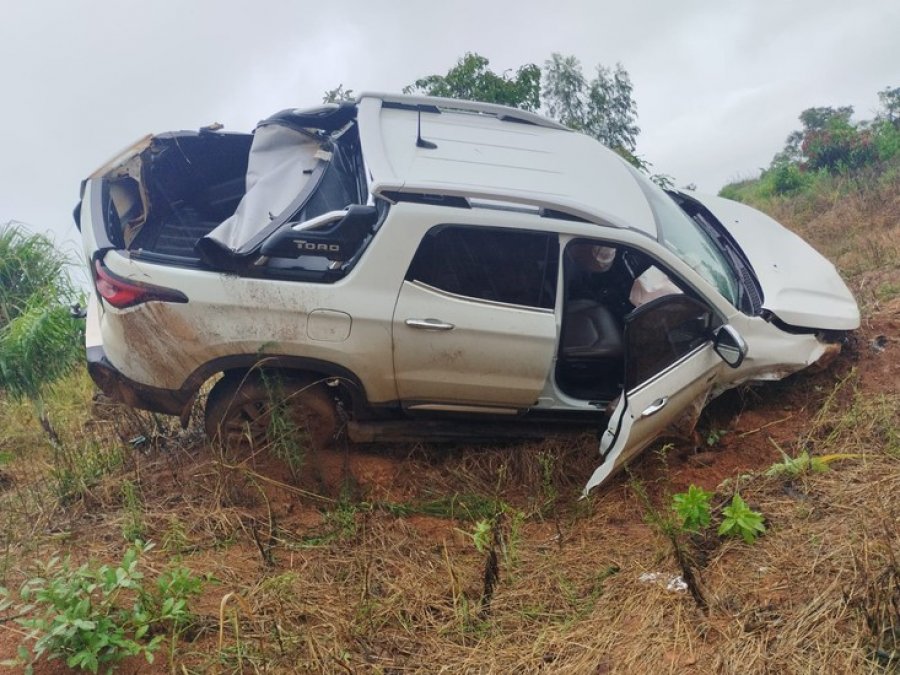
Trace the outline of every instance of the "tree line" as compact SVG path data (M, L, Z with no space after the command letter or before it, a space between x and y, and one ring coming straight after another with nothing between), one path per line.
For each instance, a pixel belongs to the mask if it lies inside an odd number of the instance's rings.
M598 64L590 74L586 75L577 57L553 53L541 66L531 63L499 73L493 71L487 58L476 53L466 53L444 74L433 74L418 79L403 89L404 93L489 102L542 113L573 129L580 131L600 141L639 168L647 169L650 165L636 155L636 141L640 131L637 121L637 108L633 95L633 85L627 70L618 62L613 68ZM353 99L353 91L340 86L326 92L322 100L327 103Z

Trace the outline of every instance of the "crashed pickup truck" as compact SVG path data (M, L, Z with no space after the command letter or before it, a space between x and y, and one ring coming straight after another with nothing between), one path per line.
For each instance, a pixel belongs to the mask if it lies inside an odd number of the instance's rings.
M228 133L212 128L147 136L84 180L76 215L95 289L88 311L87 358L90 375L107 395L128 405L187 418L203 385L214 380L205 407L207 433L228 443L266 443L274 393L310 446L326 446L342 429L353 442L399 439L462 440L541 436L564 430L595 430L600 438L599 467L586 487L599 484L673 425L689 427L709 399L739 383L780 378L834 355L843 335L859 326L858 305L832 265L800 238L753 208L716 197L661 189L600 143L537 114L496 105L436 98L368 93L338 106L283 111L261 122L252 134Z

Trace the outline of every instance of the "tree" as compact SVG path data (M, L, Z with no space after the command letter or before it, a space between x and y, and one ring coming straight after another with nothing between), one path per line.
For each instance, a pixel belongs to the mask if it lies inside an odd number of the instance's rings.
M335 88L330 90L326 90L323 95L323 103L326 104L334 103L339 104L346 101L351 101L355 99L355 96L352 89L344 89L344 85L341 83Z
M499 75L489 69L489 60L476 53L467 53L444 75L431 75L418 79L411 85L404 88L404 93L417 93L433 96L489 102L515 107L530 111L537 111L540 107L540 83L541 75L539 67L533 64L527 64L520 67L512 74L507 71Z
M785 167L792 164L802 169L837 171L848 168L855 168L871 160L870 133L867 129L858 127L851 120L854 110L852 106L820 106L808 108L799 114L803 129L794 131L787 137L784 149L774 156L770 168L787 177Z
M896 126L900 125L900 87L891 88L889 87L877 93L881 104L881 109L876 118L878 120L883 120Z
M581 131L597 139L641 168L647 168L634 154L638 132L636 105L633 98L633 86L627 72L620 63L611 69L598 64L593 80L585 78L577 58L554 53L545 63L543 77L540 68L533 64L523 65L512 74L508 71L500 75L489 70L489 59L475 53L467 53L444 75L432 75L418 79L414 84L405 88L404 92L497 103L534 111L544 109L547 115L574 129Z
M831 125L836 122L849 124L854 111L853 106L841 106L836 108L831 106L821 106L808 108L800 113L799 118L803 125L803 133L808 134L809 132L826 130Z
M633 87L630 77L620 62L612 69L598 64L593 80L588 81L583 74L580 63L577 58L554 53L545 65L543 99L548 114L570 127L582 131L629 158L633 159L638 133L636 104L633 98Z

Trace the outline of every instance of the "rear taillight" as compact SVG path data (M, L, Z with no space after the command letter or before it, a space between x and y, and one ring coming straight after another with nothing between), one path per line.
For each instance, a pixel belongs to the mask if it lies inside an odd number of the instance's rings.
M112 306L121 309L152 301L179 303L188 303L188 297L179 291L158 286L124 279L114 274L104 266L101 260L95 260L95 285L99 294Z

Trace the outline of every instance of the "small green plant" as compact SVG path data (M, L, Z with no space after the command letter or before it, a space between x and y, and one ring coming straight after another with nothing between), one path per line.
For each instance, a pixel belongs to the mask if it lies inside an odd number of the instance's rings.
M728 433L727 430L717 429L710 429L707 433L705 437L705 441L707 445L711 447L717 445L726 434Z
M706 611L708 604L700 576L701 569L696 560L693 544L688 536L690 532L684 525L684 519L675 507L674 496L672 502L672 510L658 509L651 500L643 483L632 475L630 485L645 508L645 521L669 542L674 557L681 571L682 577L695 603L699 609ZM696 503L700 502L701 498L695 490L692 500Z
M544 498L544 503L541 508L542 511L553 506L558 498L558 491L554 482L554 475L556 460L555 455L549 452L541 452L538 456L541 472L541 491Z
M472 539L474 545L479 553L485 553L491 545L492 537L492 525L491 520L483 519L476 522L472 532L468 534Z
M26 581L18 592L21 603L14 609L25 617L17 621L30 631L18 651L18 659L4 665L25 665L29 671L36 660L42 657L65 660L66 666L96 673L103 666L110 672L115 664L130 656L143 655L149 663L153 663L154 653L165 639L167 629L174 640L190 619L186 604L189 597L200 592L202 581L182 567L159 575L155 586L149 586L139 568L140 556L151 549L152 545L137 541L126 550L120 564L95 567L88 564L73 569L68 559L51 558L39 571L38 575ZM0 592L0 604L14 606L9 599L3 600ZM25 644L34 640L30 650Z
M690 485L688 491L672 495L672 507L680 521L681 527L687 532L696 532L708 526L711 518L710 503L712 494L694 485Z
M324 532L306 536L301 538L299 544L304 548L323 546L330 544L336 541L345 541L354 538L358 533L357 514L361 511L371 509L371 505L364 503L355 503L350 500L349 495L344 494L335 505L333 509L323 512L323 522L327 528Z
M765 473L766 476L773 477L778 477L795 478L801 475L809 473L820 473L828 470L828 465L822 458L816 457L811 457L805 449L797 457L792 458L782 452L783 461L773 464Z
M746 543L751 544L755 541L757 537L766 531L762 514L750 508L739 494L735 494L732 499L731 504L723 509L724 519L718 529L719 536L740 536Z
M132 542L143 537L145 528L143 520L142 503L140 495L134 483L129 480L124 480L121 488L123 500L123 505L125 513L122 528L123 537L127 541Z
M161 545L162 549L168 553L181 554L188 548L189 544L186 530L183 522L176 515L170 515L166 529L162 536Z

